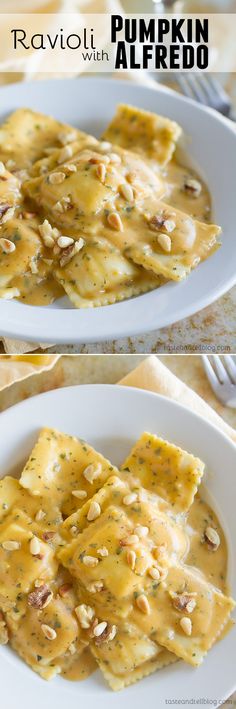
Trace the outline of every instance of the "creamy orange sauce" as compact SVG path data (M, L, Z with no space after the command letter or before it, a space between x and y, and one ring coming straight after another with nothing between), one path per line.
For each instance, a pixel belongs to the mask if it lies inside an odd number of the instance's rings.
M202 499L200 495L197 495L189 512L187 522L187 530L190 540L190 549L186 559L186 563L201 570L209 581L223 592L228 593L227 574L227 546L225 537L221 526L216 515L206 502ZM220 545L216 551L210 553L203 541L204 532L207 526L211 526L218 531L221 541Z
M16 111L0 130L0 161L4 159L7 169L0 178L0 297L15 298L33 306L48 305L66 293L75 307L92 307L114 303L158 287L170 279L177 281L183 278L218 247L217 237L221 229L209 223L211 215L211 199L207 188L195 172L185 165L174 152L181 131L178 125L168 119L127 106L120 109L105 134L105 143L79 131L64 126L65 135L72 133L73 139L60 145L61 126L53 119L25 110ZM199 194L193 194L186 185L190 179L199 185ZM14 244L9 253L5 249L5 242ZM65 245L57 246L61 237L67 238ZM157 216L161 222L157 226L151 223ZM45 220L47 224L45 233L40 230ZM118 225L108 221L115 215ZM8 209L13 213L8 220Z
M99 666L112 689L118 689L179 658L197 667L212 645L233 626L229 616L235 605L229 594L227 574L228 557L227 542L217 514L205 500L203 486L197 494L204 467L202 461L172 444L146 432L142 434L119 470L84 441L46 427L41 433L18 480L6 475L0 482L0 635L6 643L8 630L10 644L33 670L49 681L57 672L70 681L84 680ZM181 621L187 621L190 632L186 632Z
M72 663L69 668L62 671L62 676L66 679L72 681L81 681L87 679L97 668L97 664L95 658L93 657L88 647L83 652L81 656Z

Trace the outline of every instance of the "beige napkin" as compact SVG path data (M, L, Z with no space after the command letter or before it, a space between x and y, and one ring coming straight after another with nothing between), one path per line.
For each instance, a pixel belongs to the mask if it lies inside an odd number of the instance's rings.
M52 369L61 355L22 355L10 356L0 355L0 391L33 375L40 374L45 371Z
M119 382L119 384L140 388L168 397L182 404L209 421L227 435L236 443L236 431L230 426L197 394L170 371L154 354L146 359Z

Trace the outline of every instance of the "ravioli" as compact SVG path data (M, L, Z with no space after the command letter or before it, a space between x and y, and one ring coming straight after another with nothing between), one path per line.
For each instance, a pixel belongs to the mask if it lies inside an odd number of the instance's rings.
M132 189L128 181L131 180L138 202L149 196L163 197L166 191L163 180L155 175L153 171L134 155L120 149L114 157L112 153L110 158L101 152L98 147L81 150L65 163L53 168L49 173L24 181L23 190L25 194L37 208L41 208L48 219L61 229L67 229L69 234L78 236L84 233L93 235L100 216L104 217L104 212L112 203L115 211L117 199L123 209L129 210L133 207L123 193L123 189ZM100 172L102 165L104 169L104 175Z
M159 286L162 280L157 277L148 275L145 270L137 266L120 253L118 248L110 244L108 240L100 238L94 238L88 241L83 248L63 267L56 267L54 275L66 292L73 304L77 307L95 307L114 303L150 290Z
M43 245L37 230L37 221L34 227L28 225L27 220L22 220L18 218L13 218L1 227L0 234L0 239L6 239L14 244L15 248L14 252L6 253L0 248L0 287L4 288L15 283L14 278L25 276L33 276L36 268L37 278L41 279L47 276L48 272L48 264L43 260L47 258L48 253ZM18 295L21 295L19 290Z
M181 129L179 125L167 118L129 105L122 104L117 107L115 115L103 134L102 138L127 149L133 150L148 159L154 160L157 164L162 166L167 164L170 160L176 147L176 144L181 134Z
M142 486L164 498L173 508L177 512L186 512L191 506L204 472L204 463L198 458L176 446L152 434L145 432L135 444L130 454L124 462L120 469L130 479L130 474L137 484Z
M67 608L62 599L58 598L52 600L47 607L39 611L29 606L27 607L25 615L19 623L16 630L10 619L7 620L11 631L11 642L12 646L18 653L26 663L30 665L34 671L41 675L45 679L51 679L53 676L61 671L61 661L71 645L77 641L80 633L76 619ZM44 635L42 628L45 624L54 630L56 634L52 643Z
M45 427L41 432L19 481L8 475L0 483L0 642L10 644L34 671L47 680L59 673L68 678L75 676L76 666L82 673L87 671L88 655L92 655L111 689L119 690L180 659L197 668L212 646L232 624L230 616L236 605L228 593L226 574L227 566L227 546L223 531L216 516L200 496L194 497L203 475L204 466L201 460L174 445L149 433L142 434L119 471L106 459L84 441Z
M26 109L19 109L9 117L0 130L0 298L11 299L16 298L30 305L48 305L66 293L75 308L106 306L138 295L164 285L168 280L181 281L202 261L212 255L219 246L220 227L210 223L210 201L207 188L195 178L195 173L180 164L174 154L181 131L181 127L169 119L128 105L121 105L101 140L43 114ZM18 243L15 228L23 243ZM198 214L203 221L195 219Z
M169 569L166 583L161 583L148 596L150 611L146 616L140 612L135 605L130 617L131 621L138 625L147 635L151 634L152 638L182 659L194 666L198 666L202 661L205 655L216 641L224 628L235 605L233 599L226 596L208 582L200 572L188 566L174 566ZM179 611L174 604L179 596L184 596L196 603L191 613L182 607ZM191 625L191 631L189 636L180 625L184 617Z
M216 225L201 223L182 212L160 202L152 206L148 214L137 214L137 218L133 220L132 228L139 227L140 240L133 239L125 250L125 254L136 263L140 264L145 268L169 280L182 281L200 262L204 260L219 247L219 236L222 230Z
M54 429L44 428L41 432L28 461L25 466L20 479L20 484L36 497L40 497L48 503L53 501L67 516L77 510L84 503L84 499L91 497L111 474L116 472L116 468L107 460L84 441L72 436L58 432ZM88 476L91 482L83 474L90 465ZM82 491L81 498L79 495Z
M121 689L152 673L159 668L176 661L176 656L159 647L154 643L137 628L129 623L125 623L119 627L115 638L112 642L99 644L93 643L91 648L101 670L110 687L116 691Z
M131 608L134 594L139 592L141 588L152 587L153 580L148 571L157 565L161 573L166 573L166 569L174 560L183 558L188 550L188 542L184 530L163 511L161 501L159 506L157 500L152 498L143 500L142 489L137 494L133 493L134 500L129 505L130 487L113 475L93 498L84 505L81 510L65 520L62 526L66 539L71 535L74 539L58 552L61 562L85 587L89 593L91 585L102 582L103 586L102 592L91 591L93 605L97 603L100 615L103 609L111 621L117 615L126 616ZM130 567L127 554L129 550L129 538L131 547L133 535L137 538L134 544L135 564ZM90 521L90 513L95 505L99 513L95 521ZM94 564L86 564L88 556L93 558ZM143 530L147 535L141 536ZM166 548L163 555L162 546ZM105 549L104 555L99 551Z
M53 551L50 546L40 538L40 532L37 523L21 511L20 509L14 508L1 524L0 531L0 595L7 601L11 601L15 602L19 593L27 593L30 589L36 579L40 577L47 579L53 578L56 572L58 566ZM38 554L32 555L30 548L30 541L35 535L39 541L39 550ZM13 542L17 544L17 547L8 549L8 542ZM3 609L4 611L4 599L3 602Z
M43 157L46 149L53 147L58 147L63 145L63 135L66 143L66 136L71 134L73 129L74 139L82 133L71 127L58 121L52 117L25 108L17 110L10 115L0 128L0 160L7 164L10 159L10 169L16 170L29 169L33 163Z

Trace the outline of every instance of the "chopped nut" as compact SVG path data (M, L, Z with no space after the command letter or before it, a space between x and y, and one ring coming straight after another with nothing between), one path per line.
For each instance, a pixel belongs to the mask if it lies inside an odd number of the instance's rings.
M35 516L35 520L38 521L40 521L45 518L46 514L42 509L39 509Z
M71 643L71 644L68 649L71 655L72 655L76 654L77 650L76 651L76 647L74 643Z
M88 629L90 627L93 620L95 616L95 612L93 608L90 606L85 604L81 604L75 608L75 612L78 619L82 628L84 629Z
M121 158L118 154L114 153L110 153L109 156L110 162L114 163L115 164L120 164L121 162Z
M16 248L15 244L11 240L4 238L0 238L0 246L3 252L4 253L8 254L14 252Z
M183 187L184 191L190 194L191 196L196 197L200 196L202 190L202 186L200 182L195 179L189 178L185 180Z
M30 270L32 274L33 275L34 275L38 273L38 268L37 263L34 257L32 257L30 261L29 268L30 266Z
M21 212L21 215L23 219L32 219L36 216L35 212L26 211L22 211L24 212ZM20 218L20 215L19 216Z
M107 622L105 621L101 621L103 622L98 623L94 629L94 631L93 632L95 637L97 637L101 636L106 629L107 627Z
M167 219L164 222L164 226L167 232L171 233L175 228L176 227L176 223L173 221L175 220Z
M44 582L43 579L36 579L34 583L35 588L38 588L43 585Z
M184 610L188 612L188 613L192 613L194 609L196 606L196 600L189 594L183 592L183 593L175 595L172 600L173 606L174 606L176 610L182 611Z
M149 532L149 528L146 526L141 525L137 525L134 530L134 533L138 535L139 538L142 538L147 536Z
M124 183L119 186L119 190L122 197L123 196L126 201L132 202L134 198L134 195L132 187L128 184Z
M72 586L71 584L67 583L63 584L59 587L58 590L60 596L63 597L71 590Z
M170 238L168 235L160 233L161 234L158 234L157 240L162 249L166 252L170 252L171 250L172 243Z
M109 553L107 547L104 546L98 549L97 550L97 554L102 557L107 557Z
M91 583L87 586L87 590L91 593L94 593L102 591L104 587L104 585L102 581L96 581Z
M187 636L191 636L192 632L192 624L191 619L187 617L184 617L180 619L180 625L182 629Z
M106 167L104 163L100 163L97 165L96 172L97 176L100 181L100 182L104 184L106 176Z
M21 543L17 541L9 540L2 542L2 548L6 550L7 551L15 551L19 549L21 547Z
M159 580L161 575L159 569L155 566L153 566L148 569L148 573L151 578L155 580Z
M162 231L163 227L166 231L170 233L171 232L175 229L176 225L176 224L173 220L168 218L164 213L160 213L153 216L149 222L149 225L153 231Z
M74 244L74 239L70 237L64 236L60 236L57 241L58 246L63 249L66 248L71 245Z
M217 550L220 544L220 537L217 531L213 528L209 526L205 529L204 536L204 540L207 544L208 548L213 551Z
M95 481L94 480L98 478L102 471L102 467L101 463L99 463L96 465L91 464L87 466L83 472L83 475L87 481L91 484Z
M63 255L61 259L60 258L60 263L61 267L65 266L83 247L85 243L84 239L79 237L78 241L76 241L71 245L67 247L68 248L63 251Z
M59 164L64 163L64 162L72 157L73 153L72 147L70 145L66 145L60 152L60 154L57 161L58 163Z
M67 144L72 142L76 140L77 136L77 135L76 131L71 131L66 133L62 131L58 135L58 141L64 145L68 145Z
M51 184L61 184L65 179L65 174L62 172L57 172L49 174L48 181Z
M71 163L69 164L64 164L64 168L65 168L67 172L77 172L77 168L75 164L71 164Z
M100 645L107 642L111 642L115 637L117 632L117 627L114 625L109 624L111 623L106 623L106 626L102 633L96 637L95 641L95 645L99 646ZM94 628L93 631L93 635L95 635L94 629L98 627L98 623Z
M72 493L73 496L79 499L85 499L87 496L87 492L84 490L73 490Z
M136 604L139 609L140 610L145 614L149 614L150 612L150 608L148 600L145 594L140 594L136 599Z
M103 152L107 152L112 149L112 144L110 142L106 141L101 141L99 145L100 150Z
M15 208L10 205L7 203L1 203L0 206L0 223L3 224L10 220L10 219L14 217Z
M133 534L128 536L127 537L120 540L120 546L131 546L136 544L139 542L139 538L137 535Z
M98 517L99 517L101 513L101 509L100 505L96 501L92 501L89 508L87 515L87 520L89 521L93 521Z
M50 541L51 540L55 537L56 533L55 531L45 531L47 532L43 532L42 537L42 539L46 542Z
M123 226L122 221L119 214L115 212L111 212L108 216L107 219L109 226L118 231L123 231Z
M126 558L128 566L132 569L130 570L134 570L135 566L136 558L136 554L134 550L127 550Z
M85 555L82 560L84 565L88 567L95 567L98 563L98 559L95 557L89 555Z
M57 636L57 634L55 630L46 624L42 624L41 627L43 633L46 638L51 641L52 640L54 640Z
M30 549L30 553L34 556L38 556L36 555L40 554L40 544L39 539L35 536L34 535L30 541L29 547Z
M46 247L50 248L54 246L55 242L55 241L60 235L59 231L55 228L54 229L46 218L41 226L40 224L38 228L41 236Z
M125 506L129 506L133 504L133 503L137 501L137 493L128 493L123 499L123 503Z
M45 584L38 587L37 590L31 592L28 596L28 605L33 607L37 609L41 609L46 607L51 601L53 597L53 593L52 592L46 584Z

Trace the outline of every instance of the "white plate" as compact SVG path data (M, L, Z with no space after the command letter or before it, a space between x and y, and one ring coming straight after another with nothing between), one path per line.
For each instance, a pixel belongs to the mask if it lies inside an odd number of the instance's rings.
M66 121L98 136L111 118L118 102L130 103L168 116L181 124L188 139L188 153L193 163L197 164L210 189L213 200L214 220L223 227L223 244L219 251L202 264L182 283L169 283L159 289L121 303L93 309L75 310L66 298L58 301L49 307L35 307L12 301L0 301L0 335L36 341L64 343L83 343L103 341L145 332L169 325L204 308L228 290L236 281L236 244L235 235L236 213L235 186L236 182L236 161L233 157L236 147L236 133L234 125L210 110L202 107L178 94L160 86L155 90L131 83L97 78L83 78L74 80L58 80L29 83L20 83L0 89L1 118L18 107L26 106L53 115L62 121Z
M203 458L207 466L205 481L210 499L218 513L228 539L229 549L230 584L236 598L236 577L235 573L236 541L235 491L236 485L236 446L214 427L196 415L169 399L135 389L105 385L91 385L64 388L34 397L13 407L0 415L0 435L1 439L0 460L1 475L4 475L27 457L35 441L38 430L43 425L54 426L63 431L85 438L116 464L120 464L139 435L145 429L162 436ZM0 673L1 701L4 709L12 709L18 706L28 709L39 709L53 707L64 709L68 706L85 706L89 709L119 709L122 702L124 709L142 709L146 705L165 709L165 699L197 699L201 697L220 700L229 696L236 686L235 675L236 627L210 651L202 665L197 670L182 662L166 668L119 693L113 694L105 684L99 671L82 683L71 683L59 677L47 683L36 675L7 647L0 648Z

